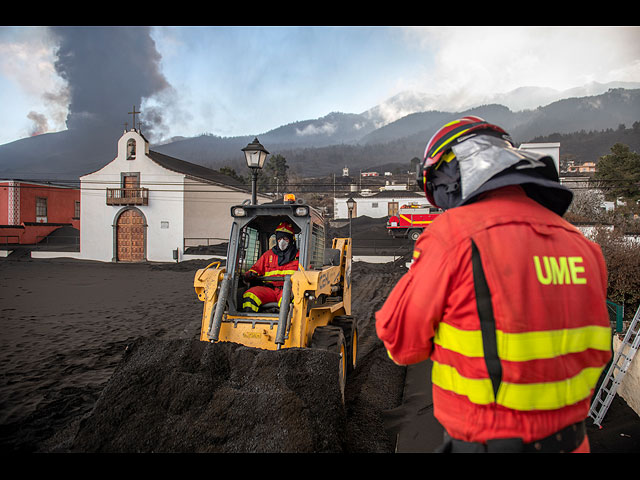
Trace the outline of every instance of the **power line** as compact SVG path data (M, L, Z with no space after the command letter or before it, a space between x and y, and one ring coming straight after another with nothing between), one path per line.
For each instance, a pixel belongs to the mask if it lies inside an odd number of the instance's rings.
M79 189L83 192L97 191L104 192L108 189L123 189L120 179L102 181L92 180L75 181L63 180L12 180L18 184L12 185L0 181L0 185L6 188L33 189L56 188ZM152 192L163 192L196 194L205 193L235 194L242 193L251 194L248 185L246 190L239 186L215 187L210 183L200 182L186 185L182 182L174 182L153 181L144 182L143 186L135 188L145 188ZM285 187L275 184L268 184L262 187L259 193L270 194L285 190L311 194L355 193L350 190L353 184L316 183L287 183ZM563 179L560 183L572 190L592 190L621 188L640 184L636 179ZM384 190L384 186L376 183L364 183L361 187L377 189L388 192L394 192L394 190ZM412 184L410 187L404 190L395 190L396 192L413 193L423 193ZM170 187L175 186L181 188L155 188L158 187ZM69 183L78 183L81 185L69 185ZM403 182L395 185L405 185ZM38 185L29 185L30 182Z
M44 184L39 186L27 185L22 186L26 188L38 188L43 186L66 187L73 188L66 184L71 183L109 185L121 185L121 179L107 180L85 180L81 181L63 180L0 180L0 184L11 181L23 183L37 183ZM636 179L617 178L609 179L572 179L562 178L560 183L580 183L595 184L612 182L629 183L635 183L640 184L640 180ZM311 180L307 182L288 182L285 186L294 187L309 187L311 186L334 187L334 183L330 182L323 182L319 183ZM164 181L159 181L145 181L143 185L185 185L184 182ZM382 187L386 186L378 183L366 183L365 186L374 187ZM226 185L230 188L239 188L244 187L249 188L249 185ZM335 186L341 188L348 188L354 184L336 184ZM206 182L199 182L190 185L212 185L212 183ZM394 185L406 185L406 182L399 182ZM270 185L276 185L275 181L267 184Z

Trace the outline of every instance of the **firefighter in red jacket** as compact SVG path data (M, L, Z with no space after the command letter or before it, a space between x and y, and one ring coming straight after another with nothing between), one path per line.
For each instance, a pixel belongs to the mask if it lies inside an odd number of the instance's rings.
M291 275L298 270L299 263L299 252L295 243L294 230L291 224L287 222L281 222L275 230L276 240L276 245L271 249L265 252L251 268L244 274L245 282L250 283L253 277L260 276L266 277L273 276L280 277L286 275ZM249 312L257 312L262 305L274 302L281 303L283 281L274 281L251 287L243 295L243 310Z
M558 174L551 157L529 151L517 150L504 130L477 117L465 117L443 126L427 144L418 182L431 203L445 210L416 241L412 264L376 315L376 329L392 360L403 366L431 359L434 415L445 429L445 441L438 452L589 452L585 424L594 388L611 355L611 329L606 307L607 273L601 250L561 217L572 202L572 193L558 183Z

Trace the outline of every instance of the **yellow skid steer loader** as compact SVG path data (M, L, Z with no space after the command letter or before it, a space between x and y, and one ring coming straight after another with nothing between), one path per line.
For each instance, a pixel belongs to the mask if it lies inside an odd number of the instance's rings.
M358 344L357 325L351 314L351 238L335 238L330 245L326 245L324 223L320 213L308 205L290 199L281 204L243 205L231 207L232 222L225 268L217 261L195 273L194 285L197 296L204 303L200 339L209 342L232 342L251 347L272 350L284 348L316 348L334 351L339 354L339 383L343 393L347 374L355 368ZM296 242L299 250L299 271L283 277L257 277L261 281L283 281L281 305L274 304L262 304L258 312L242 312L242 296L249 286L243 282L244 273L275 243L274 229L283 220L294 226Z

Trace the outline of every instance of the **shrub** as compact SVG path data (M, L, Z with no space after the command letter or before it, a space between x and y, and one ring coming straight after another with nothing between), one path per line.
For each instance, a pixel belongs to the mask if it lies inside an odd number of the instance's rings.
M624 306L625 320L631 320L640 301L640 244L624 235L623 231L617 228L613 230L598 226L589 238L600 245L607 265L608 275L608 299Z

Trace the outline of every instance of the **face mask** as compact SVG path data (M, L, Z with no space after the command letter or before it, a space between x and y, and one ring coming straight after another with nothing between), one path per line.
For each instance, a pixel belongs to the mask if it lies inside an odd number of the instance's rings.
M289 245L289 241L287 239L283 238L279 240L278 241L278 246L282 251L286 250Z

